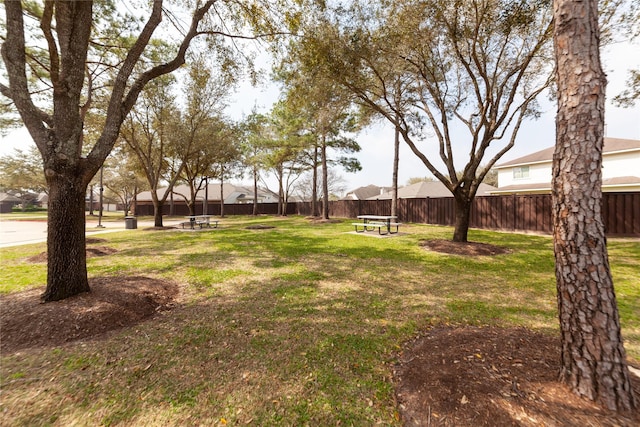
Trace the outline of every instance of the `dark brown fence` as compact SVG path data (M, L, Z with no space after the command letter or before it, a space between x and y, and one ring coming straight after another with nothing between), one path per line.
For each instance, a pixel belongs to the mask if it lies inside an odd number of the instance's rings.
M552 216L551 195L546 195L512 195L476 197L471 211L470 226L474 228L525 232L552 233ZM603 193L602 211L607 234L613 236L633 236L640 237L640 193ZM398 220L402 222L444 225L453 225L455 209L453 198L428 198L424 199L398 199ZM355 218L363 214L388 215L391 210L391 200L365 200L361 201L344 200L330 202L329 209L331 217ZM297 203L297 213L304 215L311 215L310 203Z
M551 195L506 195L496 196L476 197L471 211L470 226L474 228L522 232L552 233L551 206ZM640 237L640 193L603 193L602 211L607 234L611 236L631 236ZM455 207L453 198L428 198L424 199L398 199L398 221L408 223L419 223L452 226L454 222ZM391 214L391 200L343 200L329 202L330 217L355 218L362 214L385 215ZM224 215L251 215L253 211L253 204L224 204ZM287 214L311 215L311 203L288 203ZM278 211L278 203L260 203L259 214L276 215ZM153 205L139 203L136 209L136 215L153 215ZM173 207L173 215L189 215L187 206L183 203L176 203ZM220 215L220 204L208 204L207 213L211 215ZM171 215L170 203L163 206L163 215ZM202 204L196 207L196 214L202 214Z
M224 215L253 215L253 204L224 204ZM187 204L178 202L180 203L174 203L172 208L170 203L163 204L162 215L174 215L178 216L182 215L186 216L190 215ZM258 214L273 215L278 214L278 203L260 203L258 206ZM152 203L144 202L146 203L137 203L135 210L135 215L154 215L154 208ZM209 203L206 212L210 215L220 215L221 207L219 203ZM289 203L287 207L287 214L293 215L297 213L296 207L296 203ZM195 214L200 216L203 212L203 204L199 203L195 209Z

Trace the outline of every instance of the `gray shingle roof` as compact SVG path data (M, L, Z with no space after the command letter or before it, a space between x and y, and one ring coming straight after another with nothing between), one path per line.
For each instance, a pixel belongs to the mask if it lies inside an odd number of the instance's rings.
M497 165L496 168L501 168L524 164L531 164L552 161L553 157L554 147L550 147L513 160ZM613 138L604 137L604 142L603 153L610 153L626 151L640 150L640 140Z

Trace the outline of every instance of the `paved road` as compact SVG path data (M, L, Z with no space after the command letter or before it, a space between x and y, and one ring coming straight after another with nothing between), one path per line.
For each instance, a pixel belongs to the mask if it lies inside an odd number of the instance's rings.
M45 242L47 237L47 220L14 221L0 220L0 247L8 247L41 242ZM126 231L124 220L113 222L111 221L102 223L105 228L98 228L96 222L88 222L86 226L87 235L93 235L110 232L121 231ZM149 227L153 226L153 221L137 221L138 230L126 230L132 232L137 232L141 228ZM179 224L179 220L165 221L163 225L168 226Z

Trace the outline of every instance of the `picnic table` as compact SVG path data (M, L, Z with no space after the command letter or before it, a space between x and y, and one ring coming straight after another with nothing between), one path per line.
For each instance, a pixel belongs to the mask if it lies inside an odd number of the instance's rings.
M358 215L357 218L363 221L361 222L351 224L355 226L355 232L363 232L372 231L378 229L379 234L394 234L398 232L398 229L401 224L394 220L397 220L397 216L391 215ZM385 233L381 232L383 228L387 231ZM392 227L395 227L395 231L392 231ZM363 230L358 230L360 226Z
M212 220L213 216L209 215L197 215L193 216L186 216L189 220L189 221L181 223L183 230L187 226L194 230L197 225L200 229L205 228L217 228L218 226L219 220Z

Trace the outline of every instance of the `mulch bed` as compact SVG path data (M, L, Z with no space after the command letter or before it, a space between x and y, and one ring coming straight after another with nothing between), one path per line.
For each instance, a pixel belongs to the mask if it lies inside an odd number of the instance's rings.
M429 240L421 241L420 244L425 249L437 252L457 255L472 256L491 256L509 253L511 251L507 248L501 247L489 244L474 242L454 242L450 240L438 239Z
M603 409L590 402L573 395L566 386L558 382L560 346L559 338L531 331L523 328L471 327L436 327L407 345L394 369L397 400L402 421L408 426L640 426L640 414L619 415ZM632 374L632 382L637 398L640 403L640 379Z
M34 347L53 347L84 339L93 339L107 332L132 325L150 317L162 310L171 309L178 294L178 286L171 282L145 277L106 277L90 279L91 292L85 293L60 301L41 303L39 298L45 288L36 288L21 292L0 296L0 329L2 333L0 352L7 353Z

